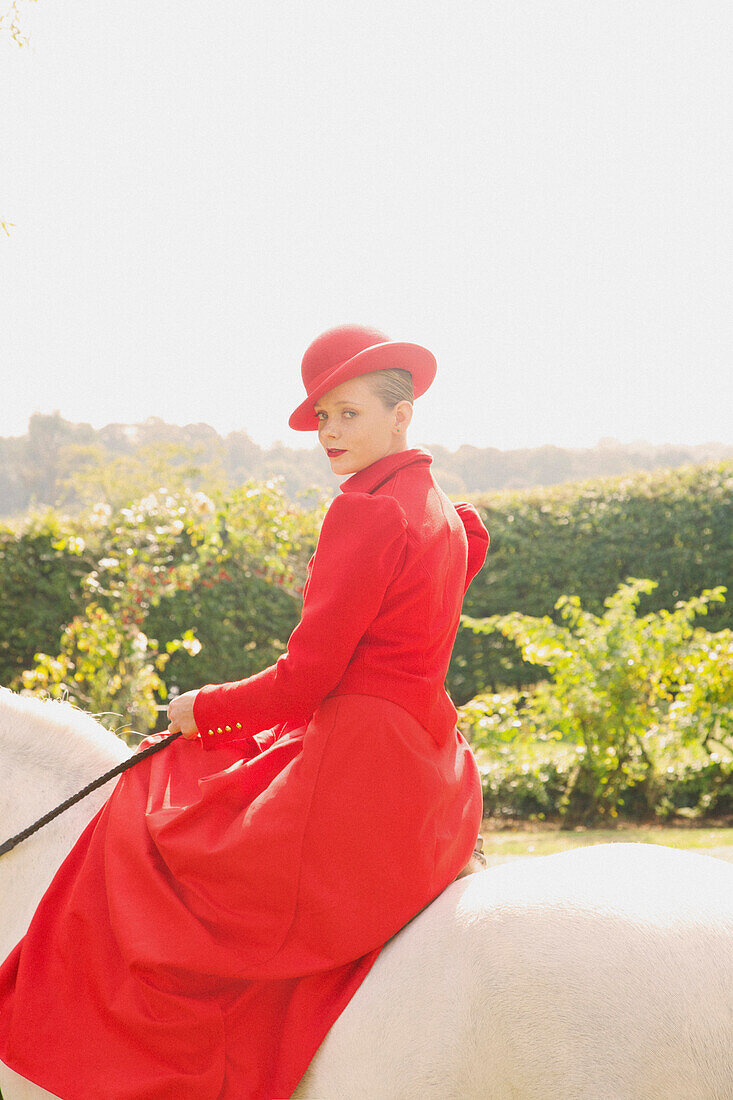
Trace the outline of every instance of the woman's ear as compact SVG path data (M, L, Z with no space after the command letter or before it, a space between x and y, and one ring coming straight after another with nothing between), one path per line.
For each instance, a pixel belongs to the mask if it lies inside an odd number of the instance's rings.
M394 421L394 429L401 434L405 433L411 421L413 413L413 405L408 401L404 400L399 402L393 409Z

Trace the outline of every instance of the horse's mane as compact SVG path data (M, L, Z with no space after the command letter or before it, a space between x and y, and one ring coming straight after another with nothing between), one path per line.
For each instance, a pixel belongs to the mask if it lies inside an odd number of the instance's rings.
M79 769L93 773L95 769L101 773L129 756L131 750L121 739L105 728L90 715L67 702L40 699L34 696L20 695L0 686L0 748L2 753L24 761L29 766L52 767L57 760L62 761L69 772Z

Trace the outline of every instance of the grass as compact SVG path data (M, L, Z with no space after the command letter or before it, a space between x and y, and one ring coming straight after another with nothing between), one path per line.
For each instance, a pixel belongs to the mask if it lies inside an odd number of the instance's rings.
M623 826L613 829L581 829L573 831L562 831L550 827L540 828L494 829L490 821L484 821L481 832L484 840L484 852L491 862L498 862L505 858L532 855L544 855L586 845L614 842L628 842L655 843L678 848L703 850L728 848L730 853L724 856L733 860L733 828L725 827L700 828L653 826Z

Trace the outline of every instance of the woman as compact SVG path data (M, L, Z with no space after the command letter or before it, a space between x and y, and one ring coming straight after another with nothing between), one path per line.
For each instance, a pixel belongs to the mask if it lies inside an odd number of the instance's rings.
M456 712L443 687L465 589L483 563L489 539L474 508L452 505L431 479L429 454L406 446L413 401L433 382L436 361L424 347L390 341L376 330L350 325L326 331L308 348L301 365L307 396L289 420L297 430L316 430L336 475L349 475L326 515L305 586L302 617L278 663L245 680L186 693L169 705L170 728L186 738L125 773L105 807L85 831L39 906L27 935L0 970L0 1061L67 1100L266 1100L290 1095L332 1023L361 983L385 942L451 882L469 860L480 824L481 792L475 762L455 727Z

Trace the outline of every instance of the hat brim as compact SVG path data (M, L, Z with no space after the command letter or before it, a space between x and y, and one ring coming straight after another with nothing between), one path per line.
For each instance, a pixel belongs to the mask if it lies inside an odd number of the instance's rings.
M323 378L318 380L318 384L305 400L295 410L289 419L289 427L299 431L317 430L319 423L314 410L314 404L326 393L338 385L361 375L392 368L408 370L412 376L414 398L419 397L428 389L435 377L437 366L435 358L429 350L417 344L391 341L369 347L337 366Z

